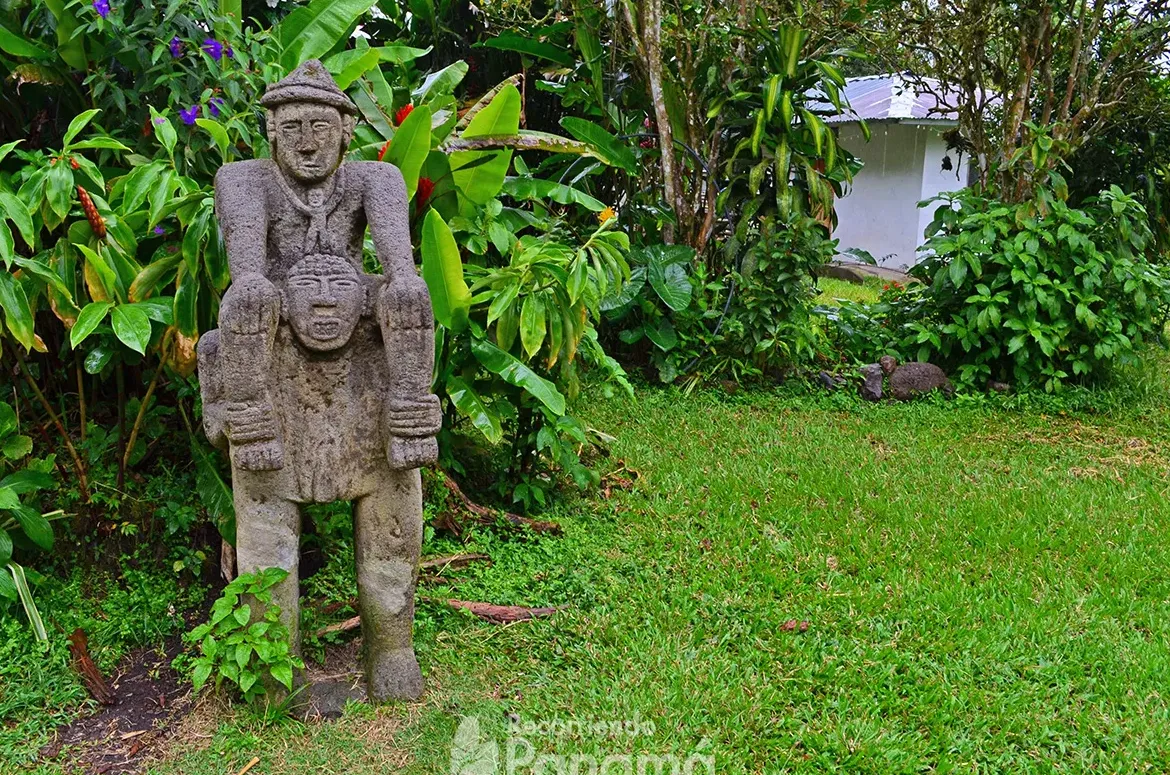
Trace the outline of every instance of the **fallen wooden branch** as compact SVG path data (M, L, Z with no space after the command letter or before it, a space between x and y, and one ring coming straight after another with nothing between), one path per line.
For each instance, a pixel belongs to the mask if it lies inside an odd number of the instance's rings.
M447 605L468 610L475 615L485 620L493 623L502 624L528 620L551 615L558 611L560 607L550 607L534 608L518 606L495 605L495 604L448 599L444 601Z
M336 633L345 632L359 628L361 623L360 616L355 616L347 620L329 625L316 631L315 636L319 638L331 633Z
M441 557L423 561L419 565L419 571L428 571L437 569L441 570L459 568L468 565L472 562L482 560L490 560L489 555L478 553L466 553L444 557Z
M496 624L504 624L525 621L554 614L563 607L533 607L498 605L480 602L420 597L420 601L447 605L452 607L467 610L484 620ZM326 626L316 631L315 635L319 638L331 633L340 633L347 632L360 628L361 624L360 615Z
M69 637L69 648L73 658L73 666L80 676L83 683L93 698L102 705L109 706L117 703L117 698L106 682L90 656L88 650L87 636L81 628L77 628Z
M540 533L560 534L563 530L559 524L552 522L532 519L504 511L498 511L485 507L470 500L451 477L443 476L444 483L450 492L457 497L464 509L471 514L477 523L490 525L502 520L516 527L527 528ZM449 520L448 524L457 535L461 532L457 523L452 524Z

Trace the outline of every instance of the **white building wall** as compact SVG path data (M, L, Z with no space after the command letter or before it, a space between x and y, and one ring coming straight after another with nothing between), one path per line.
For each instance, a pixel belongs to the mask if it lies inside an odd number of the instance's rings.
M918 210L917 203L940 192L955 189L961 185L955 171L944 173L941 169L946 150L940 127L882 122L870 122L871 141L866 143L857 124L844 124L840 130L840 143L858 156L866 165L855 178L851 191L836 203L838 225L832 236L840 240L839 249L860 248L870 252L881 266L902 269L914 264L924 228L930 223L932 210ZM957 158L952 158L952 167L958 168Z
M942 193L956 191L965 187L967 166L960 162L959 154L955 151L948 152L940 130L931 127L928 134L925 151L920 201L928 200ZM933 219L934 213L941 204L935 203L919 209L917 236L919 246L924 240L924 232ZM949 170L944 169L944 158L949 158Z

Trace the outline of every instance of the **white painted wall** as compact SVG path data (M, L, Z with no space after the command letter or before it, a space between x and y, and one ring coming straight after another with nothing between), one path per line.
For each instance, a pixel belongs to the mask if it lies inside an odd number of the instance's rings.
M948 152L942 134L943 129L929 127L925 150L921 192L919 200L924 201L945 192L956 191L965 187L967 166L960 163L959 154L955 151ZM934 213L940 205L936 203L919 209L917 236L919 246L924 240L924 232L933 219ZM943 158L949 158L951 170L943 170Z
M840 240L839 249L861 248L872 254L882 266L903 269L914 263L923 231L930 221L933 210L918 210L917 203L938 193L962 187L957 174L958 158L952 158L953 171L945 172L941 169L946 150L941 127L883 122L870 122L871 141L866 143L857 124L844 124L840 130L840 143L860 157L866 166L856 176L850 193L836 203L838 225L832 236Z

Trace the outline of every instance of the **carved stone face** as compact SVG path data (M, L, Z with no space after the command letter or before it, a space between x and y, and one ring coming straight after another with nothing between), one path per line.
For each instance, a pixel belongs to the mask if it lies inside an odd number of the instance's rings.
M341 348L348 343L365 306L365 288L356 270L343 258L324 255L312 255L303 259L291 268L288 274L284 293L286 314L295 335L303 346L316 352L327 352Z
M342 116L337 109L327 105L291 102L277 106L269 115L269 128L276 162L283 171L303 184L317 184L331 176L340 164L343 149L347 143Z

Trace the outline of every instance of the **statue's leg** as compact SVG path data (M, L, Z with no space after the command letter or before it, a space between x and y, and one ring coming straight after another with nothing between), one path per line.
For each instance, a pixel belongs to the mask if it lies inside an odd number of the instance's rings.
M299 571L301 516L300 505L272 494L271 480L276 474L237 471L233 478L233 497L236 514L236 538L237 565L240 573L254 573L267 568L280 568L288 571L288 576L271 589L273 603L280 606L280 619L289 629L291 647L295 654L300 652L299 618Z
M392 699L417 699L423 692L423 679L413 650L412 631L415 586L422 538L422 500L420 471L387 471L374 492L358 500L355 509L355 550L368 694L372 701L381 702Z
M442 417L438 399L430 390L434 366L434 320L426 285L418 276L398 277L381 288L377 301L377 313L385 344L389 375L387 417L387 428L390 436L387 449L389 463L393 470L408 470L437 461L438 451L434 437L441 426Z
M252 274L235 280L224 295L219 312L220 336L220 366L225 405L226 433L230 443L233 460L240 469L253 471L274 470L283 467L283 448L267 385L280 306L279 295L273 284L260 275Z

